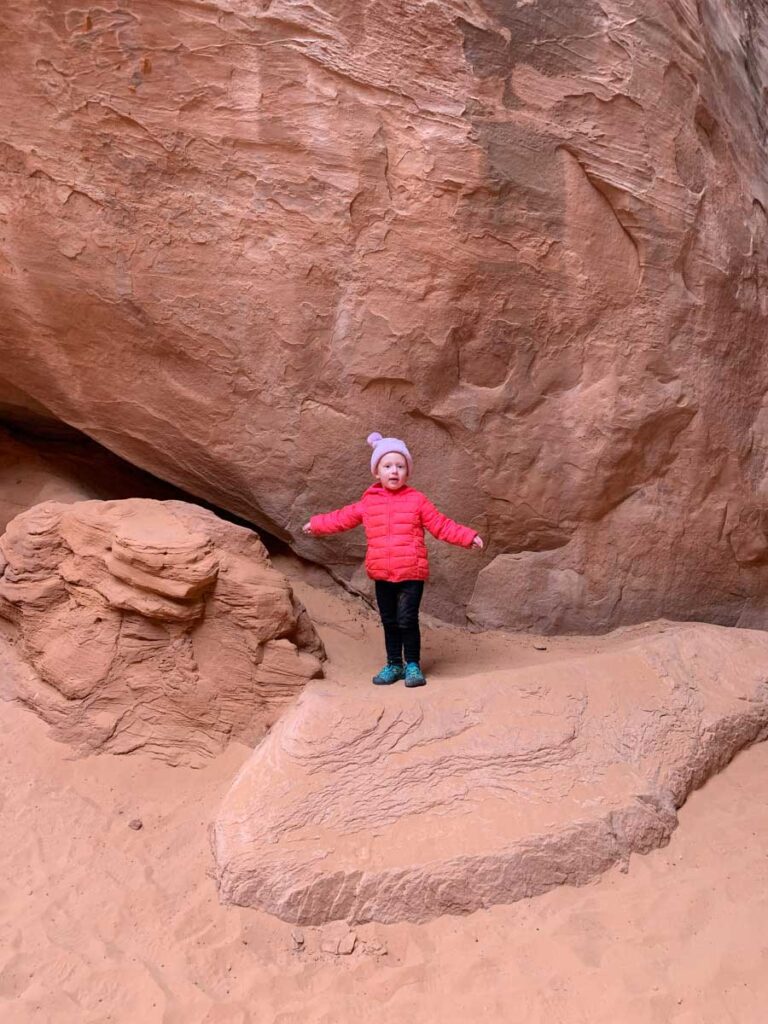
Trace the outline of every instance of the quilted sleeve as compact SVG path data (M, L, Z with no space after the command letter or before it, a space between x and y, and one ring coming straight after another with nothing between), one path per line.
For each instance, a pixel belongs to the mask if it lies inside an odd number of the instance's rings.
M351 529L361 524L363 519L363 510L361 500L327 513L312 516L310 520L311 534L319 536L333 534Z
M431 501L425 497L421 506L421 519L424 526L437 539L463 547L470 547L478 532L454 521L439 511Z

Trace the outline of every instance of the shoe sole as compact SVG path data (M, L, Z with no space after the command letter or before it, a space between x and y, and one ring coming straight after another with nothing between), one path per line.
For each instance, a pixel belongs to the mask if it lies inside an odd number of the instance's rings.
M372 678L372 683L375 685L392 685L397 682L401 681L402 677L399 679L394 679L389 681L377 679L376 677Z
M405 681L405 686L408 688L413 688L427 685L426 684L426 679L418 681Z

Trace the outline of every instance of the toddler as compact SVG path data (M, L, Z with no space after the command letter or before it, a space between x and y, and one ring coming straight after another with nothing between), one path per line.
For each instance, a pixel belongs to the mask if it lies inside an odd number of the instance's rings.
M483 549L483 541L475 530L457 523L440 513L424 494L408 486L407 481L412 471L412 459L405 442L373 432L366 440L372 446L371 471L378 481L365 491L359 501L328 513L313 516L302 528L304 533L319 536L341 532L363 524L366 532L367 548L365 563L368 575L375 581L376 598L384 632L387 663L371 682L378 685L388 685L404 678L406 687L424 686L426 681L420 667L419 607L429 570L424 528L437 538L460 546Z

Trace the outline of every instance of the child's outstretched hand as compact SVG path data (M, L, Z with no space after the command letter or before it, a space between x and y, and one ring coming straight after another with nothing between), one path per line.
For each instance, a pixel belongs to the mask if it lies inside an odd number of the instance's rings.
M477 534L472 541L472 546L479 549L483 549L484 545L482 538Z
M308 535L312 535L311 523L307 522L301 528L303 533Z

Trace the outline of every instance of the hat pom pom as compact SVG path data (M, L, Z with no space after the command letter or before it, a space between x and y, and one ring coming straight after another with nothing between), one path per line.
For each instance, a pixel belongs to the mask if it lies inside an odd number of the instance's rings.
M367 438L367 443L373 447L380 441L382 440L382 435L377 432L372 432Z

